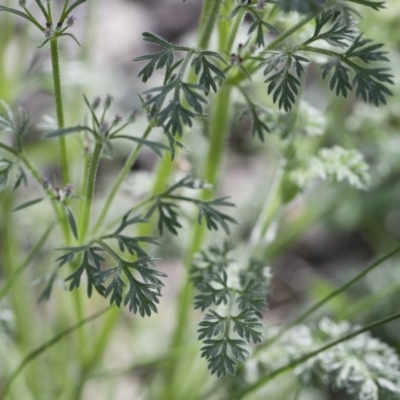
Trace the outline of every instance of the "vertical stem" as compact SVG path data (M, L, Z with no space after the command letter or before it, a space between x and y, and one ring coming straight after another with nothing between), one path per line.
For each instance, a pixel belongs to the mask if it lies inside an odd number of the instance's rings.
M231 88L229 85L223 84L217 93L210 117L210 126L209 131L211 139L205 168L202 178L213 185L213 190L203 191L202 196L204 200L211 197L215 190L223 154L225 140L228 127L229 107L230 102ZM173 352L182 345L185 340L186 329L190 320L189 316L192 303L192 294L193 290L190 282L187 278L179 296L178 317L169 351ZM165 395L165 399L173 399L175 395L176 389L179 385L179 377L177 373L177 368L179 364L179 360L174 360L168 367L166 375L167 388ZM191 245L185 259L186 271L190 266L191 260L196 252L200 250L205 234L205 230L204 225L196 225L193 234Z
M94 232L97 232L100 227L104 221L107 215L107 213L123 181L126 177L131 169L140 152L142 145L138 143L132 151L127 159L123 168L119 173L117 178L114 184L109 193L104 206L94 228ZM151 132L153 128L153 124L150 122L142 136L142 139L146 139Z
M202 12L200 19L198 30L199 34L197 43L199 48L203 49L207 48L216 22L219 16L219 11L222 4L224 0L204 0Z
M85 192L79 216L79 236L82 243L87 233L89 224L90 224L90 219L95 187L97 171L103 147L102 143L97 143L96 145L90 162L88 174L85 187Z
M64 118L62 96L60 73L59 55L58 46L58 41L56 37L50 40L53 77L54 90L56 109L58 128L60 129L64 128ZM64 136L59 136L59 141L61 162L61 166L62 180L64 184L70 183L70 178L67 152L66 139Z
M245 257L246 261L250 256L255 254L257 249L265 236L281 204L281 188L283 179L285 175L283 166L280 166L277 171L269 191L267 200L265 202L263 208L253 229L252 229Z

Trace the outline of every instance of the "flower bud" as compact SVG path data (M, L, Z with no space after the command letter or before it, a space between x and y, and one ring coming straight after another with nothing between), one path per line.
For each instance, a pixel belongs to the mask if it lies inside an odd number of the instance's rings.
M26 0L19 0L19 5L24 8L25 6L26 8Z
M123 116L119 114L116 114L114 117L114 118L111 125L113 127L117 125L121 122L123 121Z
M93 101L91 105L91 108L93 111L97 109L101 103L101 99L98 95Z
M112 95L107 94L104 104L104 108L105 110L108 109L111 105L114 99Z
M44 34L46 38L50 38L52 37L54 33L52 28L51 25L47 25L45 30L44 33Z
M128 118L127 118L129 123L133 123L135 121L139 114L139 111L135 108L129 113Z
M52 186L49 180L47 179L49 178L45 178L44 180L43 178L42 185L42 186L44 190L48 190L51 189Z
M74 23L76 19L75 17L71 15L72 16L68 16L66 20L66 23L68 27L72 27L70 26L74 25Z
M99 127L99 133L104 136L107 136L109 132L110 128L110 124L106 121L104 121Z

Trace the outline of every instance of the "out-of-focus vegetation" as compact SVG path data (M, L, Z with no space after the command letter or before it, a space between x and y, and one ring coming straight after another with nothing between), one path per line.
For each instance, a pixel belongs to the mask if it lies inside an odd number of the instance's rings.
M400 399L399 329L398 310L400 286L397 250L400 227L399 193L400 155L399 29L400 5L397 0L387 0L383 9L376 10L381 2L355 1L203 1L201 12L195 1L164 1L165 26L153 22L149 3L141 1L81 1L72 13L77 19L69 31L81 43L79 47L71 36L57 37L55 17L49 34L40 8L57 17L75 1L26 1L26 8L43 27L42 31L7 8L25 12L18 1L0 0L0 144L0 399L183 399L363 399ZM370 50L389 52L361 65L373 68L388 67L387 87L394 95L368 103L349 89L346 98L335 96L332 75L322 79L319 67L337 58L323 51L345 51L357 38L352 28L385 47ZM322 15L319 7L327 7L325 32L335 26L347 32L347 45L335 47L334 39L304 44L315 32L315 17ZM54 40L59 41L64 122L63 127L54 100ZM200 22L197 29L166 28L180 13ZM291 83L281 90L281 76L271 79L288 65L289 55L301 57L287 70ZM69 167L58 149L65 138ZM150 33L141 41L142 30L166 36L168 42ZM154 59L159 68L139 72ZM185 109L177 119L173 113L178 103ZM316 46L322 51L308 54L306 46ZM282 33L293 32L274 48ZM155 100L164 93L167 99L164 105ZM317 352L337 339L339 344ZM161 114L170 104L171 114Z

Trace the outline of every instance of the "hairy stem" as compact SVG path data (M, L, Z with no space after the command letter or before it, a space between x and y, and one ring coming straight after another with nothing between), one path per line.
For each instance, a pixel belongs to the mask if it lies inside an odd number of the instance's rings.
M114 183L114 184L109 193L105 203L98 219L97 220L94 230L94 233L98 231L104 221L106 217L110 207L124 180L130 171L139 154L143 144L138 143L132 151L126 161L123 167L119 173L117 178ZM153 124L149 123L141 138L146 139L151 132L153 128Z
M79 218L79 232L80 240L83 241L86 236L90 222L91 212L94 195L95 186L96 182L96 177L101 154L103 147L102 143L97 143L94 150L93 155L92 155L88 172L88 175L86 179L86 185L85 189L84 198L82 201L80 213Z
M64 128L64 117L62 95L60 72L59 56L58 45L58 38L54 38L50 40L51 53L51 57L53 74L53 79L55 99L58 128L60 129ZM68 159L66 140L65 136L60 136L59 139L60 152L61 166L62 180L64 185L70 183L70 177Z

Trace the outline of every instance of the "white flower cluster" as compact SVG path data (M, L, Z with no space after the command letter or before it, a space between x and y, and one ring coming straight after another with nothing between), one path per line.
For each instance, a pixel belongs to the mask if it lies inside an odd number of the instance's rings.
M394 400L400 398L400 361L396 352L386 344L375 338L368 333L363 333L345 342L339 344L311 358L296 368L295 372L302 384L323 387L329 387L336 391L344 391L355 400ZM326 318L319 323L317 332L312 332L307 326L301 326L291 331L286 341L291 344L286 347L288 352L292 357L297 357L301 354L317 349L326 343L350 332L353 328L346 322L337 324Z

